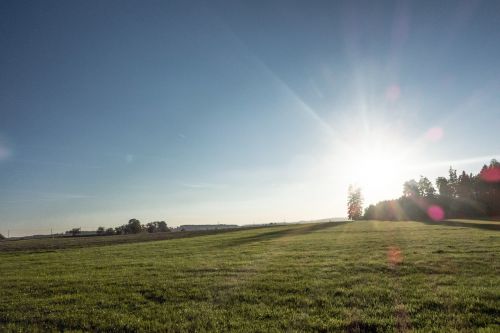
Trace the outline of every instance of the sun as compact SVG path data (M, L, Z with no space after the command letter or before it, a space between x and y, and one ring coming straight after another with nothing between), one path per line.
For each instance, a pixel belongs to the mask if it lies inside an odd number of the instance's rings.
M378 134L380 135L369 135L357 138L346 145L346 152L344 158L346 167L344 173L347 180L351 183L361 187L365 200L366 205L382 200L391 199L401 196L402 183L406 180L408 167L411 163L407 151L407 147L401 139Z

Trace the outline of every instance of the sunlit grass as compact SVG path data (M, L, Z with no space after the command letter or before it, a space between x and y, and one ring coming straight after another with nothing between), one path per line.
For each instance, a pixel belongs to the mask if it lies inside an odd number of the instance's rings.
M101 331L348 331L462 331L483 329L493 331L500 330L500 232L482 229L472 223L470 227L431 225L414 222L371 222L313 224L254 229L185 239L55 250L51 252L19 252L0 253L0 331L66 330Z

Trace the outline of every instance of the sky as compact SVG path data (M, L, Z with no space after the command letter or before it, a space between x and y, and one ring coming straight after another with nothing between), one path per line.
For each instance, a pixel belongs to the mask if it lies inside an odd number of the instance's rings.
M500 158L500 3L496 1L344 1L6 1L0 1L0 232L11 236L64 231L75 226L87 230L124 224L132 217L145 222L165 219L170 226L185 224L231 223L240 224L306 220L346 216L347 187L352 183L362 187L366 204L401 196L403 181L424 175L432 180L447 173L449 166L475 173L492 158Z

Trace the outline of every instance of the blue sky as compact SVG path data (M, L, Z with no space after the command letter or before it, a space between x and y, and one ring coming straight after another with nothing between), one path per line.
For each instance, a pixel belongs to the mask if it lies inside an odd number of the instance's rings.
M450 165L476 173L484 162L500 155L500 7L497 1L336 2L328 1L207 1L203 2L169 1L1 1L0 10L0 233L20 234L62 231L77 225L90 230L100 225L115 226L135 217L145 222L160 219L174 225L189 223L249 223L345 216L347 184L355 182L364 187L366 203L400 195L402 181L425 174L432 179L445 172ZM385 163L395 166L393 173L376 174Z

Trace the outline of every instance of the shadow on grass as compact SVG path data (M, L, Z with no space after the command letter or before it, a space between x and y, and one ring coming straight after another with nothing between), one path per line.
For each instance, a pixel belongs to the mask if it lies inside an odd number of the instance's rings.
M306 225L300 228L291 228L287 226L282 227L285 229L261 233L256 235L234 239L232 239L221 244L218 246L224 248L244 245L258 242L267 241L284 237L289 236L304 235L313 232L323 230L329 228L343 225L350 222L334 222L318 223Z
M472 223L457 221L451 221L446 220L442 221L419 221L422 223L429 225L439 225L457 227L461 227L474 228L487 230L491 230L500 231L500 224L477 223Z

